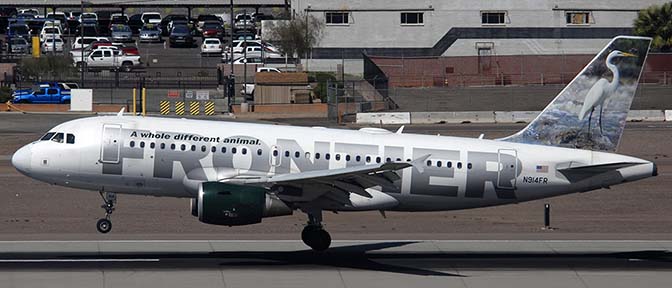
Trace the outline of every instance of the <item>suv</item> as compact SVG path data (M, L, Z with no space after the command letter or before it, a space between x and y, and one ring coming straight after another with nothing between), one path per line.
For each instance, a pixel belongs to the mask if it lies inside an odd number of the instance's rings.
M161 14L158 12L144 12L146 13L142 13L141 18L142 22L146 24L159 24L161 21Z
M189 30L188 26L174 26L171 31L169 42L170 48L178 45L190 47L194 46L194 40L190 30Z

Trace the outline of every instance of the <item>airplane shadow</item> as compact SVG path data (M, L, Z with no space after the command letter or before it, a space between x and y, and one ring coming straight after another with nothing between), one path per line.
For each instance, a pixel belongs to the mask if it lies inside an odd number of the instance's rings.
M106 261L92 262L0 262L0 270L63 269L117 269L121 270L136 269L256 269L295 270L308 267L314 268L338 268L422 276L457 277L469 277L456 271L485 269L496 270L556 270L579 269L608 270L672 270L672 252L665 250L646 250L615 253L553 253L547 252L535 253L510 251L492 252L452 252L444 253L434 252L382 251L378 250L400 247L418 242L408 241L351 245L332 248L324 252L315 252L310 250L290 251L238 251L216 252L155 253L139 252L109 253L86 252L69 253L0 253L0 260L15 259L95 260L100 259L123 259L123 262ZM158 261L141 261L145 259L158 259Z

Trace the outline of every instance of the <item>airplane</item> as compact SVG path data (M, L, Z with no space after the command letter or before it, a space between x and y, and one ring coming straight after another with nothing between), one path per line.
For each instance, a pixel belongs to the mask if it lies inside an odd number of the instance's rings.
M191 213L204 223L228 226L256 224L266 217L289 215L298 210L307 214L308 221L301 234L304 243L316 251L327 250L332 238L322 225L322 212L361 211L446 211L509 204L604 188L658 175L656 165L651 161L614 153L619 143L649 48L651 38L628 36L620 36L611 40L532 122L516 134L500 139L467 138L403 133L403 127L394 132L380 128L336 129L156 117L124 116L122 111L115 116L88 117L65 122L51 129L39 139L16 150L11 160L14 167L26 176L55 185L97 191L102 197L105 216L97 222L97 231L109 233L117 193L188 198L191 202ZM620 74L619 85L609 91L601 105L601 126L597 128L580 115L585 97L594 84L604 78L614 77L606 65L608 55L614 51L623 57L609 57L608 64L616 66Z

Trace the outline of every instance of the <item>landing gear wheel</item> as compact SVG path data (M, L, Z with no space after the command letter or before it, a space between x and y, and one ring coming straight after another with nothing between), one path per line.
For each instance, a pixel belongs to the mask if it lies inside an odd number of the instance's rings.
M331 243L331 238L329 233L325 230L320 227L310 225L306 226L302 232L302 239L305 244L310 247L314 250L319 252L324 251L328 249Z
M104 202L104 204L100 207L106 210L105 218L98 220L96 227L99 232L104 234L110 232L112 227L112 224L110 219L111 215L114 210L114 206L116 202L116 194L108 192L99 192Z
M104 234L110 232L112 228L112 224L110 220L106 219L99 219L97 223L97 231Z

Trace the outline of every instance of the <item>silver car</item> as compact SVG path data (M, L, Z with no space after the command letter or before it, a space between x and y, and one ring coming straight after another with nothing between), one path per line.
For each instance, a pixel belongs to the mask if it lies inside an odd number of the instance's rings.
M142 42L160 42L162 41L161 30L157 24L144 24L139 33L139 41Z
M113 25L111 29L111 35L112 41L117 42L131 42L133 41L133 37L132 32L129 26L127 25L120 24L116 25Z
M30 48L29 44L25 39L20 37L16 37L11 39L8 44L10 48L8 48L10 53L19 54L24 54L29 52Z

